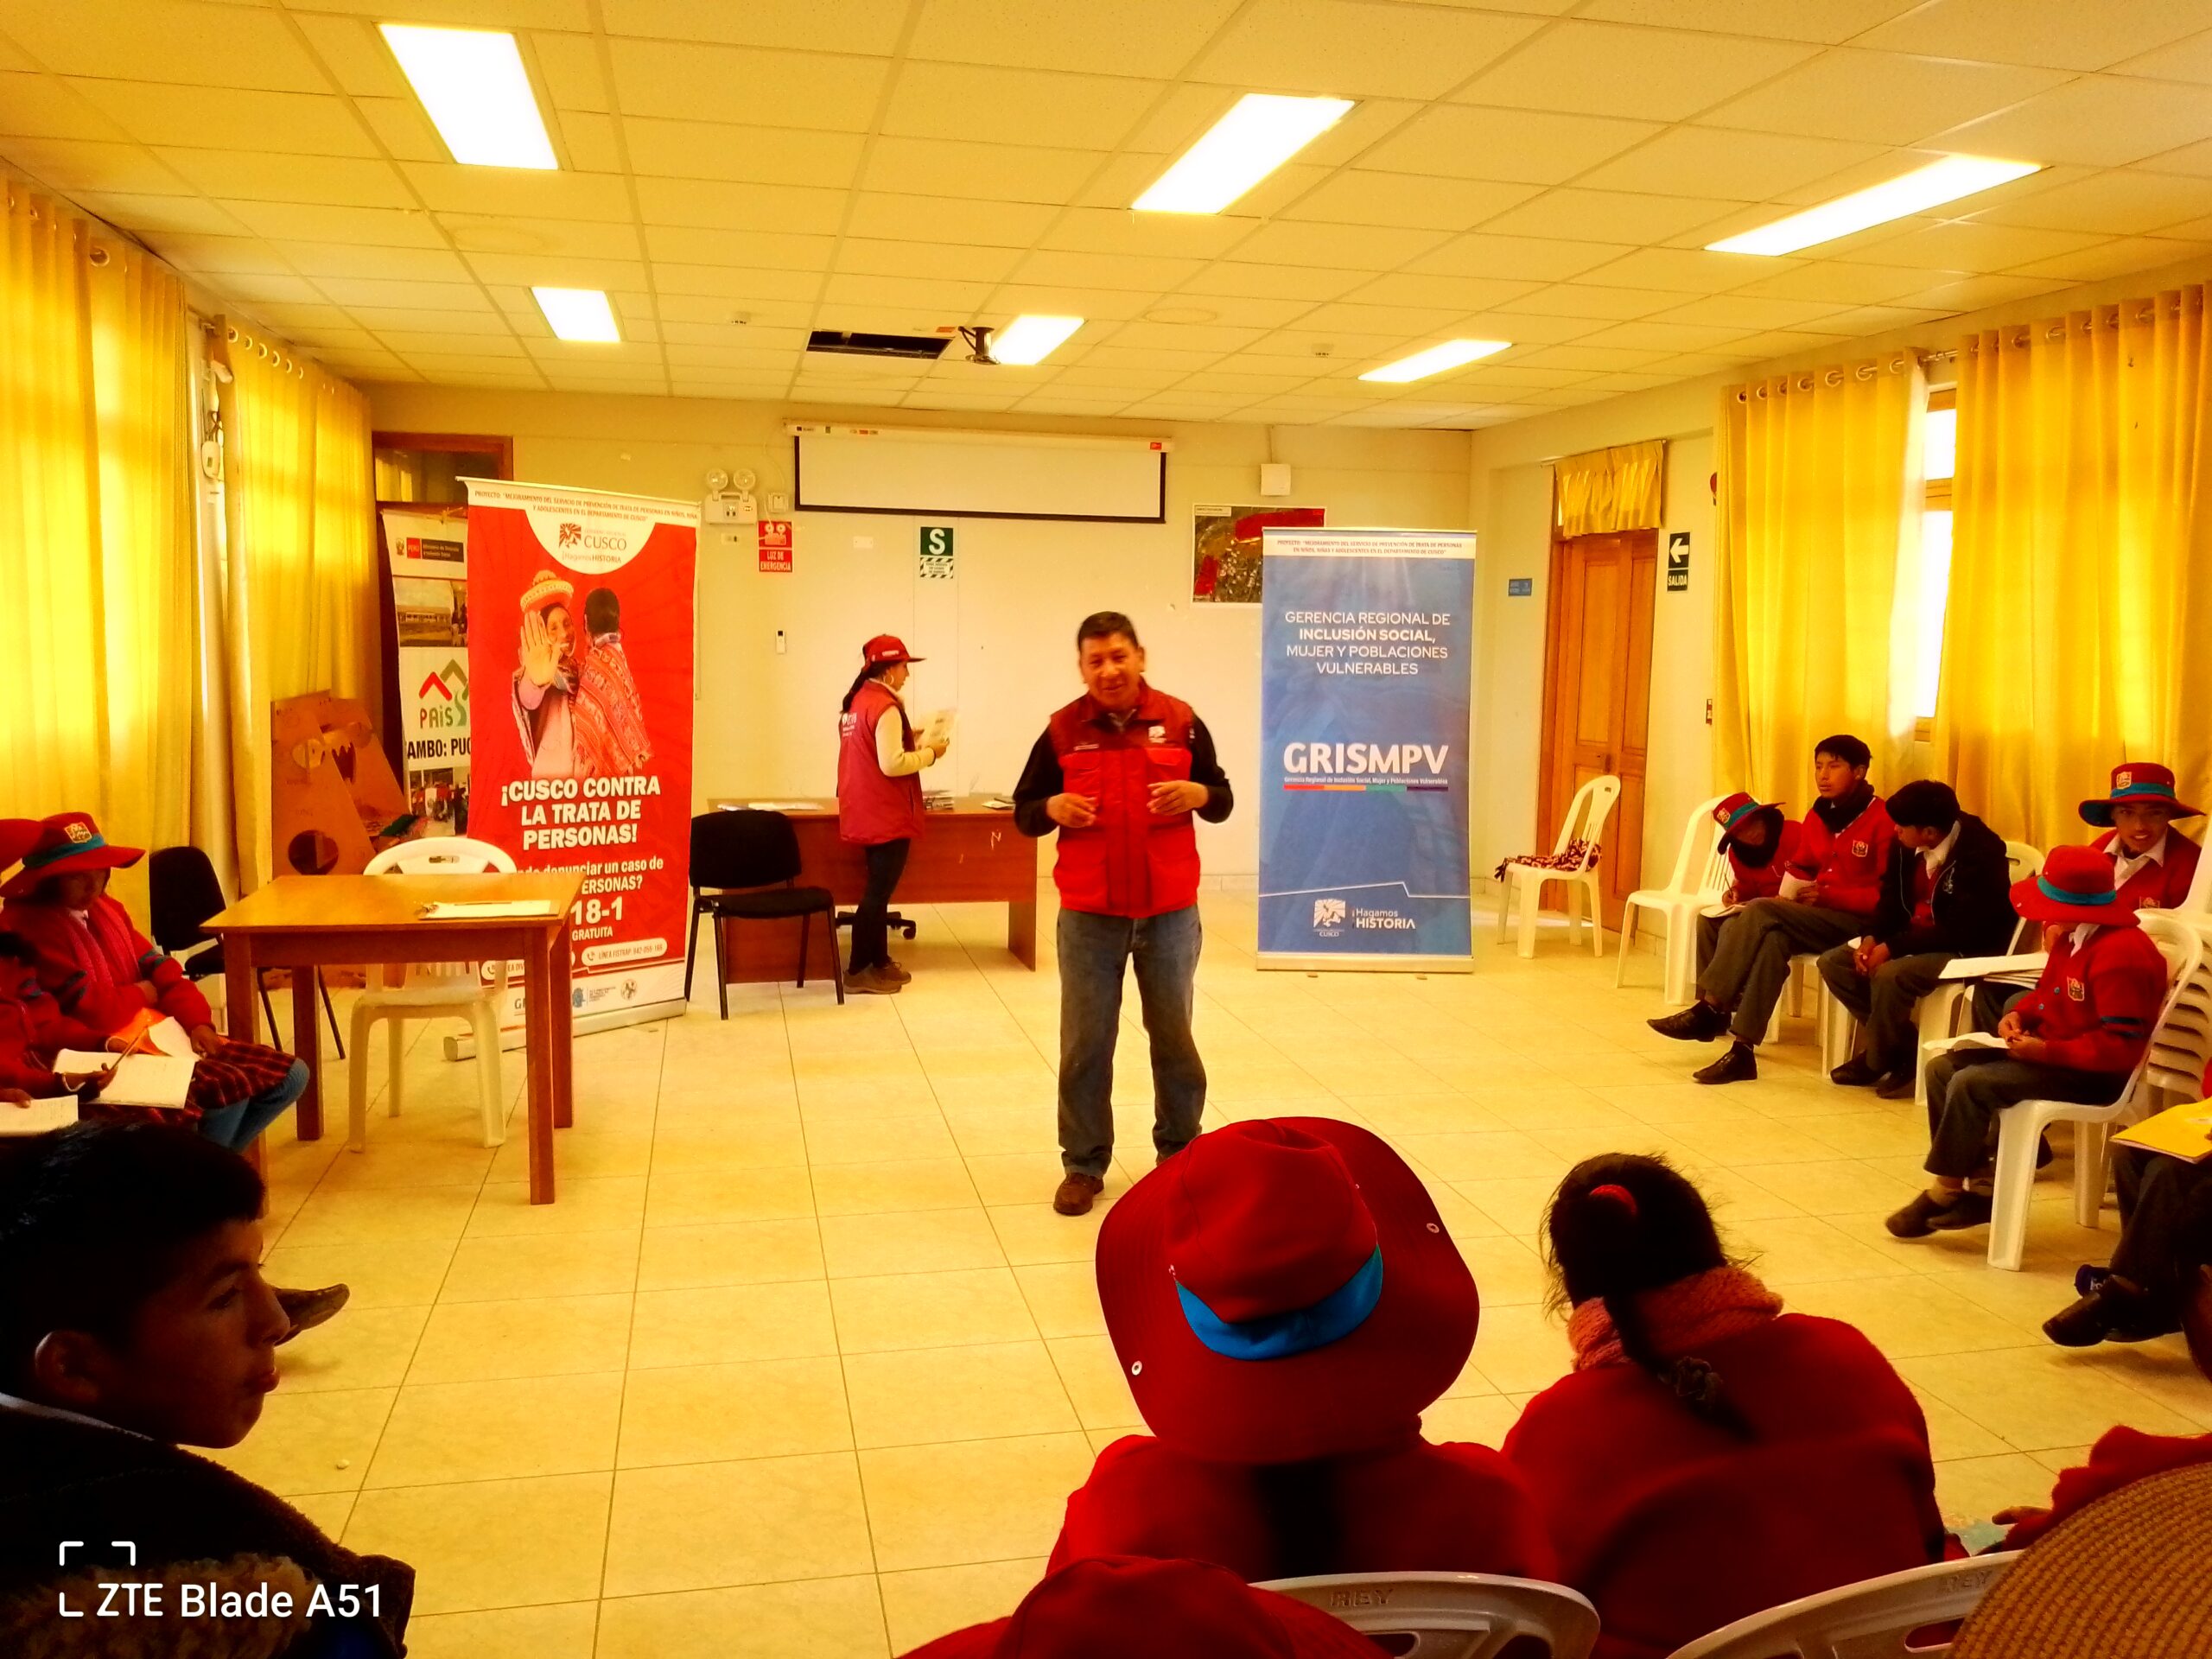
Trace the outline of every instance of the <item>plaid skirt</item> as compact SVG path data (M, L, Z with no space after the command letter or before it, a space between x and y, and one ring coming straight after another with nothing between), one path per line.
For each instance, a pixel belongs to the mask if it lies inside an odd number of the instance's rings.
M86 1108L85 1116L116 1118L152 1117L161 1121L187 1126L195 1124L203 1114L238 1103L281 1085L295 1061L290 1054L258 1044L227 1040L212 1055L197 1058L185 1106L180 1109L105 1105L96 1098Z

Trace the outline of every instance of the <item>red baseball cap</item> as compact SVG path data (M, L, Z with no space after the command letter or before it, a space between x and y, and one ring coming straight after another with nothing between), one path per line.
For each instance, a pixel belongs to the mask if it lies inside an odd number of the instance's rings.
M872 637L863 646L864 665L869 667L903 662L912 663L925 660L911 654L902 641L896 636L884 634Z
M1720 840L1724 846L1732 842L1739 825L1754 814L1770 810L1781 811L1780 804L1762 803L1748 792L1738 791L1723 798L1713 809L1712 816L1722 830Z
M1141 1180L1110 1210L1098 1236L1096 1273L1110 1338L1146 1424L1162 1442L1194 1458L1250 1464L1296 1461L1374 1449L1417 1433L1419 1415L1457 1379L1471 1350L1479 1313L1475 1282L1418 1177L1385 1142L1365 1128L1322 1117L1236 1122L1201 1136Z
M1008 1618L956 1631L909 1652L905 1659L1127 1659L1137 1654L1150 1659L1376 1659L1378 1650L1364 1636L1319 1609L1279 1593L1248 1585L1224 1567L1195 1560L1109 1556L1076 1560L1046 1578Z

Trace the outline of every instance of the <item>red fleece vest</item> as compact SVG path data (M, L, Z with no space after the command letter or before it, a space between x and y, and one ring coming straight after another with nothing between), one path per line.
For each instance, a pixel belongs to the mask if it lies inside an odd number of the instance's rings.
M1085 829L1059 828L1054 874L1063 907L1076 912L1139 918L1171 912L1195 904L1200 868L1192 813L1154 816L1147 806L1152 783L1190 779L1195 715L1188 705L1147 686L1128 721L1117 730L1086 694L1053 714L1046 730L1063 772L1065 791L1095 800L1097 822Z
M842 840L871 845L919 836L924 828L923 793L918 773L893 777L884 774L876 749L876 730L885 712L898 709L903 738L909 751L913 747L912 731L893 695L876 681L863 683L841 717L837 790Z

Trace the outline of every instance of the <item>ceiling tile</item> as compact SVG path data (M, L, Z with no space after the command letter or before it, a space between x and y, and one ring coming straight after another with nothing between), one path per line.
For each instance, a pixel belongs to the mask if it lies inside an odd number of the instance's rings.
M1096 321L1128 320L1142 315L1157 297L1140 290L1116 290L1021 283L1002 283L991 290L990 303L992 309L1011 315L1026 313L1056 315L1079 315Z
M1276 221L1260 226L1235 247L1235 258L1243 262L1380 270L1390 270L1444 245L1448 238L1446 232Z
M1736 132L1690 125L1674 127L1580 177L1580 187L1615 191L1758 201L1774 199L1785 190L1821 181L1845 168L1875 161L1891 153L1880 145L1771 134L1750 142Z
M572 111L556 111L550 133L563 167L582 172L615 174L624 170L622 146L619 140L616 118L605 114Z
M147 148L133 143L22 137L14 137L0 147L7 159L37 181L52 189L70 194L90 192L158 194L185 192L186 185Z
M1516 359L1533 366L1587 370L1595 372L1637 370L1661 359L1667 354L1649 350L1596 347L1570 344L1542 346Z
M450 155L412 96L404 99L356 98L354 106L379 144L394 160L438 162L450 161Z
M372 139L342 98L301 93L238 90L74 78L67 83L138 140L151 144L189 143L305 156L370 156L376 153Z
M1595 117L1452 105L1433 109L1417 118L1361 159L1366 168L1419 175L1549 184L1561 182L1617 155L1662 130L1655 124Z
M386 99L412 98L411 92L391 51L369 19L293 10L289 20L306 38L309 49L340 91L353 96ZM296 89L320 92L330 90L320 75L313 81Z
M592 220L628 224L632 217L625 181L615 175L469 167L454 163L402 163L401 170L424 202L437 212Z
M639 215L645 224L751 231L770 231L819 235L836 235L843 220L848 197L843 191L805 187L648 177L634 181Z
M842 272L900 276L912 276L954 280L994 282L1007 278L1024 257L1019 251L995 247L969 247L943 244L913 244L848 237L837 246L836 267Z
M385 348L406 357L468 357L482 361L495 358L513 361L528 356L521 341L503 330L495 334L480 329L466 333L426 331L395 327L378 327L374 332Z
M689 264L656 260L651 265L664 318L726 324L735 313L747 315L753 327L805 327L823 276L820 273Z
M1155 347L1185 353L1210 353L1217 357L1249 346L1265 333L1262 329L1207 325L1166 324L1139 321L1122 325L1110 339L1113 345L1126 348Z
M1251 232L1258 221L1239 216L1139 213L1125 209L1070 207L1046 219L1052 228L1041 237L1040 246L1065 251L1130 256L1211 258L1223 253Z
M2170 82L2098 76L2082 78L2000 112L1952 128L1939 136L1943 145L1975 153L2101 166L2119 166L2212 137L2212 101L2201 88Z
M559 254L591 258L638 259L643 257L643 245L633 226L592 221L441 213L436 220L455 247L470 253L540 255Z
M1921 308L1949 315L1994 307L2051 292L2066 285L2058 280L2005 275L1987 275L1969 276L1934 285L1922 290L1894 296L1896 304Z
M859 274L832 274L823 292L823 305L879 310L899 329L967 323L981 315L993 284L986 283Z
M219 278L222 300L243 304L266 302L326 303L329 298L314 283L305 277L232 272Z
M612 112L615 107L598 40L589 33L560 33L539 31L523 36L521 45L526 67L543 98L558 111Z
M2096 70L2175 41L2212 22L2203 6L2177 0L2101 0L2094 5L2071 4L2063 0L1933 0L1871 30L1855 43L1864 46L1940 57L2031 65L2079 71Z
M1427 99L1437 98L1540 29L1540 22L1439 7L1368 3L1361 0L1258 0L1243 10L1189 72L1192 78L1248 90Z
M836 242L832 237L652 226L645 230L648 252L655 261L760 268L826 270Z
M1339 302L1315 308L1298 320L1300 330L1306 333L1398 339L1440 332L1457 321L1465 311L1453 306L1362 305Z
M1888 334L1941 319L1947 312L1912 307L1871 305L1834 313L1820 320L1822 331L1831 330L1852 338Z
M243 200L223 202L229 213L254 234L274 238L390 247L444 248L447 243L436 223L424 211Z
M0 73L0 135L113 143L129 139L124 129L95 105L57 78L35 73Z
M1974 272L1999 272L2032 260L2075 252L2109 239L2101 234L2036 229L1963 220L1936 225L1878 243L1862 255L1846 249L1837 256L1845 264L1864 257L1867 263Z
M1467 276L1521 281L1556 281L1575 276L1630 251L1630 245L1587 241L1502 236L1477 232L1453 239L1408 267L1416 273Z
M1787 72L1777 79L1700 118L1700 124L1906 146L2045 91L2066 79L2061 72L1837 48Z
M620 126L632 169L639 175L669 178L719 180L844 189L855 181L866 141L861 135L625 117Z
M642 289L646 284L645 262L635 258L578 257L563 254L472 253L467 257L467 265L479 279L487 283L505 283L524 288L543 285L613 290L620 288Z
M204 236L187 233L162 232L149 236L149 245L164 259L183 270L199 272L237 272L273 276L294 274L292 268L272 245L256 238Z
M1160 292L1177 287L1203 269L1198 260L1160 257L1138 258L1046 250L1027 255L1011 275L1022 282Z
M907 62L900 70L881 124L883 132L894 136L1090 149L1112 149L1163 89L1159 81L1034 72L932 62Z
M132 3L54 4L32 0L7 0L0 5L0 29L41 64L57 73L220 88L321 92L327 89L313 58L296 43L279 13L269 10L174 0L132 0Z
M1541 287L1500 307L1503 313L1588 320L1628 320L1666 310L1681 302L1681 293L1673 290L1605 287L1561 283Z
M1743 284L1734 291L1745 296L1833 302L1840 305L1877 304L1927 286L1925 271L1903 266L1883 266L1821 259L1799 263Z
M1048 206L862 192L850 196L851 217L846 232L857 238L1026 249L1054 221L1055 210Z
M1455 309L1462 313L1494 307L1534 290L1539 284L1534 281L1509 281L1459 276L1396 273L1382 276L1344 296L1350 303L1376 305L1397 305Z
M618 37L608 43L618 104L623 114L709 122L733 115L758 125L859 132L868 129L889 70L882 59Z
M1502 339L1524 345L1557 343L1580 339L1606 327L1610 319L1552 315L1499 308L1475 313L1454 325L1454 334L1468 338ZM1679 295L1663 296L1668 299L1680 299Z
M1069 199L1109 157L1105 150L1036 149L1014 143L994 143L882 137L871 145L861 181L865 188L887 192L1020 201L1058 205Z
M2024 263L2016 268L2018 275L2058 277L2075 282L2094 282L2136 271L2145 271L2203 257L2212 246L2203 240L2136 237L2108 241L2093 248Z
M1425 178L1406 174L1345 168L1300 197L1281 216L1294 220L1452 231L1465 230L1537 194L1539 186L1446 178Z
M396 334L432 340L440 336L472 336L467 342L429 348L453 351L487 351L494 348L476 342L485 337L512 338L512 329L506 318L486 303L475 309L448 308L434 303L410 305L401 299L346 302L346 309L362 325L388 339Z
M120 229L140 234L159 232L233 236L259 233L219 204L202 197L77 192L71 197L78 206Z
M1039 6L1027 0L928 0L907 48L912 58L1041 69L1081 65L1103 73L1156 78L1174 77L1237 7L1237 0L1088 0L1082 6ZM904 9L887 5L880 9L895 21Z
M2188 81L2201 85L2212 85L2212 29L2178 41L2175 44L2112 66L2118 73Z
M1577 344L1594 347L1645 349L1671 353L1714 349L1742 338L1748 331L1732 325L1702 325L1644 320L1616 324L1582 338Z
M476 283L428 282L350 277L320 277L314 279L316 287L332 302L344 306L430 310L493 310L490 300Z
M1481 105L1605 115L1625 110L1662 120L1680 120L1752 87L1814 55L1815 47L1688 31L1571 20L1553 28L1454 95L1455 100Z
M1595 285L1639 288L1673 288L1693 293L1726 292L1744 283L1776 273L1778 261L1755 256L1712 253L1700 250L1640 249L1609 264L1582 273L1581 281Z
M1743 209L1745 203L1679 195L1650 195L1623 192L1561 188L1551 191L1484 224L1484 233L1557 238L1635 245L1662 241Z
M601 0L605 26L609 34L658 37L668 40L812 50L833 41L840 52L885 55L895 49L906 8L878 0L744 0L741 4L699 3L697 0Z
M1227 260L1214 262L1182 287L1189 295L1223 295L1262 298L1301 299L1318 302L1336 298L1372 279L1372 273L1328 269L1264 265Z
M2020 195L1974 216L1976 221L2124 235L2156 231L2212 213L2212 181L2130 170L2111 170L2031 194Z
M1924 0L1588 0L1580 15L1590 17L1742 35L1835 45L1917 4Z

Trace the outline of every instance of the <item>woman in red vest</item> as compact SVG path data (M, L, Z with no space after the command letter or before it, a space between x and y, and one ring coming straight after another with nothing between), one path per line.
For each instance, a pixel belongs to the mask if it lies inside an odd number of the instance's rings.
M1785 1601L1941 1559L1946 1548L1924 1418L1910 1389L1874 1345L1849 1324L1783 1311L1782 1298L1726 1255L1699 1189L1662 1159L1611 1154L1585 1160L1567 1175L1547 1216L1548 1254L1568 1304L1573 1372L1530 1401L1502 1448L1543 1510L1565 1581L1596 1604L1602 1624L1596 1659L1657 1659L1703 1634Z
M886 634L870 639L863 647L863 666L842 701L837 782L841 837L862 847L868 873L864 895L854 914L847 990L894 995L912 976L888 955L886 915L914 838L922 833L924 815L919 772L944 756L945 744L918 745L899 695L915 661L899 638Z

